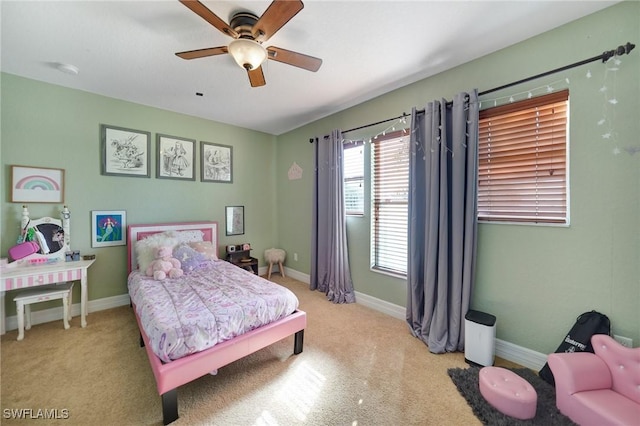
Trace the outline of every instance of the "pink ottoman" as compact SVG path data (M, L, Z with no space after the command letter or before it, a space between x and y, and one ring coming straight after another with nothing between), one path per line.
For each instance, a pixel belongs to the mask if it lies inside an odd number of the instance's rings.
M524 379L513 372L501 367L482 367L479 373L479 386L481 394L486 400L490 404L502 413L515 418L526 420L535 417L537 401L537 394L534 388Z

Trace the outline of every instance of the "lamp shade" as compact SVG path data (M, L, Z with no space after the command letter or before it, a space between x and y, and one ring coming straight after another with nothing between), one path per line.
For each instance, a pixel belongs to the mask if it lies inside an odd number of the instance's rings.
M239 38L241 39L236 39L230 42L228 46L228 51L240 67L247 70L252 70L258 68L267 59L267 51L262 45L252 40Z

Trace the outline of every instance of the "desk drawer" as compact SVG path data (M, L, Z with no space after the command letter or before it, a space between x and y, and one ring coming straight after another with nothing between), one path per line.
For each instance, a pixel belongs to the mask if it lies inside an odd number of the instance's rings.
M58 283L79 280L82 278L82 269L71 270L58 272L48 272L36 273L32 275L27 275L15 277L9 277L3 278L4 283L4 287L7 291L12 290L48 284Z

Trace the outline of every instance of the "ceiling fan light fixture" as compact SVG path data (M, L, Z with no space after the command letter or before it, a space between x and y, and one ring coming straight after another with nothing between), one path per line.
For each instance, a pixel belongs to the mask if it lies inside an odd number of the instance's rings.
M75 66L70 64L60 63L56 63L55 66L58 70L64 73L72 75L78 75L79 71L78 67Z
M228 51L240 67L247 70L252 70L258 68L267 58L267 52L265 48L256 41L244 38L232 40L228 46Z

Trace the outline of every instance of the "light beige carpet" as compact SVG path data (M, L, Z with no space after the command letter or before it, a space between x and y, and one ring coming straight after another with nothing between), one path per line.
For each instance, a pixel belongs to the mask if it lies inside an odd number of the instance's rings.
M208 375L178 389L180 419L174 425L473 425L480 424L447 374L448 367L466 367L463 353L436 355L430 353L425 345L410 335L405 322L357 304L337 305L328 302L322 293L309 290L307 285L295 280L272 275L272 279L293 290L300 300L300 308L308 313L308 324L304 338L304 352L293 356L293 336L219 370L218 375ZM10 331L1 339L1 424L120 425L157 425L162 423L161 403L145 351L140 345L137 324L129 306L89 314L87 328L79 328L79 318L73 318L70 330L64 330L60 321L37 325L27 331L23 341L16 341L17 331ZM17 412L26 415L28 419L15 419ZM42 416L59 417L43 421Z

